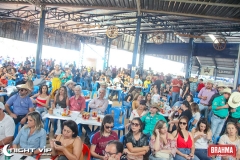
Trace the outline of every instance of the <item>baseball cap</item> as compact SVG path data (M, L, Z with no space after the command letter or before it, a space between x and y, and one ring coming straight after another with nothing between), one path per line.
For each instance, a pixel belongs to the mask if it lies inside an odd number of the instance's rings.
M140 103L140 105L146 105L146 101L145 100L141 100Z
M1 101L0 103L0 109L5 110L5 106L4 105Z

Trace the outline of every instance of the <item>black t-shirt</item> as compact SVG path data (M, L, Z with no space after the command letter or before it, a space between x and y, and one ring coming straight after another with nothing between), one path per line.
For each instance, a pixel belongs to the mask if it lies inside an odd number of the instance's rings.
M161 88L161 84L164 82L161 80L156 80L154 83L155 86L156 84L157 88Z
M185 116L188 117L188 120L192 119L192 112L188 109L184 111L183 111L180 116L181 118L181 116Z
M209 101L208 106L211 106L213 101L216 97L220 96L220 94L218 93L214 93L216 94L212 95L211 99Z
M132 132L128 132L128 133L125 137L124 145L126 146L127 143L132 143L133 147L138 147L149 146L149 142L148 139L149 139L146 135L142 133L140 139L137 141L135 140ZM145 154L143 159L146 160L144 159L148 159L149 156L147 152L146 154Z

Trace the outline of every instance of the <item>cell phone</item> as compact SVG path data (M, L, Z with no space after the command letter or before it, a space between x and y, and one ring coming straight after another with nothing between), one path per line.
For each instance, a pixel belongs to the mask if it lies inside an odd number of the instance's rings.
M61 142L59 141L55 141L56 144L61 146Z
M21 160L25 160L27 157L28 156L23 156L19 159Z

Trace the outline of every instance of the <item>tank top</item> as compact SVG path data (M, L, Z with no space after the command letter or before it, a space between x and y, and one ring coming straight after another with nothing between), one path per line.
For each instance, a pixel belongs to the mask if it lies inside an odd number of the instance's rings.
M56 107L58 105L62 108L66 108L67 106L66 101L67 97L64 97L60 102L59 96L59 94L56 98Z
M186 142L183 137L182 138L178 132L177 144L177 148L190 148L188 149L192 148L192 140L190 136L190 134L188 134L188 138Z
M42 103L46 104L48 96L44 98L43 98L39 96L35 99ZM37 103L37 107L43 108L45 106L40 105L42 104Z
M73 154L73 144L76 138L75 138L73 142L70 144L64 147L72 154ZM63 155L65 154L61 151L57 151L57 155ZM60 141L62 136L62 134L59 140Z
M60 76L62 72L61 70L59 71L54 70L53 76L58 78Z
M202 137L198 139L197 140L195 143L195 148L198 149L207 149L208 147L208 140L206 138ZM198 136L196 135L195 135L194 138Z

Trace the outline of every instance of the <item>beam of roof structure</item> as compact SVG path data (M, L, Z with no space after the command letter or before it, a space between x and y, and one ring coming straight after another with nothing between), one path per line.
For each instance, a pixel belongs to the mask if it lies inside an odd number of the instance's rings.
M235 21L240 22L240 19L238 18L222 17L207 15L194 14L188 13L183 13L179 12L171 11L155 10L141 9L141 12L150 13L155 13L171 15L175 15L191 17L202 18L211 19L220 20L231 21ZM102 6L92 6L71 4L67 4L51 3L46 3L42 4L45 5L48 7L52 7L50 6L57 7L66 7L81 8L96 9L113 10L131 11L133 11L137 12L138 10L135 8L122 8L118 7ZM13 2L9 1L11 2L6 2L9 4L26 4L28 3L22 2ZM1 1L0 2L1 3L7 3L2 1Z
M162 1L177 2L185 3L194 4L207 5L214 6L227 7L240 8L240 4L230 4L224 3L210 2L199 1L185 0L162 0Z

